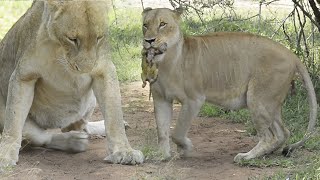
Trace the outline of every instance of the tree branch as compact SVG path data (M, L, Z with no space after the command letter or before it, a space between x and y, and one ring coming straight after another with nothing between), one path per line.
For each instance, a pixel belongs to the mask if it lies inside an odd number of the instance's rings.
M314 13L315 17L316 20L319 25L320 23L320 12L315 3L313 0L308 0L311 7Z
M320 24L316 21L313 19L312 15L305 10L303 6L299 4L300 3L295 0L292 0L293 3L298 7L299 7L299 8L303 13L306 17L307 16L314 25L317 26L317 27L320 33Z

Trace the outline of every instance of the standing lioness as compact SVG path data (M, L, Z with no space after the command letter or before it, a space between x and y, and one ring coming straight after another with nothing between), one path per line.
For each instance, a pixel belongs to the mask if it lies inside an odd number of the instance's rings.
M192 119L196 117L201 107L205 101L231 109L248 108L252 115L252 120L259 137L259 142L252 150L246 153L240 153L233 159L236 161L258 157L275 151L283 145L289 136L289 132L281 120L281 107L285 99L292 80L296 72L301 75L306 87L310 106L310 119L307 134L303 140L286 148L286 152L291 150L304 142L315 126L317 110L317 104L314 89L306 68L295 55L283 46L266 38L245 33L215 33L199 36L183 36L179 26L181 10L157 9L146 8L143 13L143 25L144 45L145 49L167 46L167 50L161 54L155 56L153 60L158 66L158 78L151 88L154 101L155 113L158 131L158 140L160 148L165 158L170 157L169 136L169 130L172 112L172 103L174 99L180 101L182 105L181 110L172 138L175 143L187 154L192 148L192 144L187 135Z
M107 56L107 3L103 1L77 1L50 0L46 1L34 1L31 8L25 13L6 35L2 41L0 47L0 128L3 132L0 144L0 167L17 164L22 137L28 139L32 145L77 152L84 151L88 142L86 134L71 132L58 134L44 131L50 128L63 128L76 121L90 119L97 99L105 119L105 126L109 152L110 154L106 159L110 163L133 164L140 163L144 160L142 153L131 148L126 136L123 123L119 86L114 65Z

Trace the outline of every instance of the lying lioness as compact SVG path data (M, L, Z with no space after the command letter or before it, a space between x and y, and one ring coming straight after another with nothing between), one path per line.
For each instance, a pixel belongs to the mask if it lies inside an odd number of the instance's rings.
M173 10L164 8L160 9L147 8L143 12L143 30L145 49L158 48L166 43L168 49L163 53L155 56L153 61L158 67L158 77L151 87L154 102L155 114L158 132L158 139L160 150L166 158L170 157L169 136L169 130L172 112L172 100L179 100L182 105L181 110L172 138L186 156L192 149L191 140L186 136L190 127L192 119L196 117L205 101L231 109L248 108L252 115L252 121L258 133L259 142L253 149L246 153L239 153L233 160L237 162L243 159L252 159L272 152L282 147L289 136L289 131L284 125L281 118L281 107L285 99L292 80L296 72L302 76L307 92L310 105L310 120L306 136L299 142L284 149L286 153L292 150L305 142L314 128L317 115L317 104L314 89L306 68L295 55L283 46L267 38L246 33L215 33L198 36L184 36L179 28L181 9Z
M49 0L47 1L34 1L31 8L24 14L5 36L0 45L0 130L3 130L0 146L0 168L9 165L15 165L17 161L22 138L30 141L32 145L41 146L67 151L80 152L85 150L88 142L86 134L74 132L58 133L44 131L51 128L64 128L71 124L81 120L88 121L92 115L96 102L96 96L105 119L105 131L108 143L109 156L105 159L110 163L134 164L143 162L143 155L140 151L132 149L127 139L123 123L119 86L114 65L107 56L107 3L103 1L77 1Z

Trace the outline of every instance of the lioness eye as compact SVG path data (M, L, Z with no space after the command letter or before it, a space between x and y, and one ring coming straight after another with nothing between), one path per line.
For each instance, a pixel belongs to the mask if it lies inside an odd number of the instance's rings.
M167 23L163 22L161 22L159 26L160 27L165 27Z
M143 26L143 28L147 29L147 24L144 23Z
M79 40L76 38L67 37L68 41L76 46L79 46Z
M98 37L97 38L97 43L101 43L100 42L104 37L105 36L100 36Z

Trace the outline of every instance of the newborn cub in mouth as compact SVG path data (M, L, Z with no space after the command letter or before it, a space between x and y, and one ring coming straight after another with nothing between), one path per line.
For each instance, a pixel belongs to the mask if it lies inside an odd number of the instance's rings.
M158 74L158 68L156 64L156 63L153 62L155 56L162 54L166 51L167 46L166 43L157 48L153 47L149 44L144 44L144 48L143 48L141 53L142 55L142 61L141 65L142 69L141 78L143 82L142 87L144 88L146 85L147 80L150 84L150 85L156 81Z

